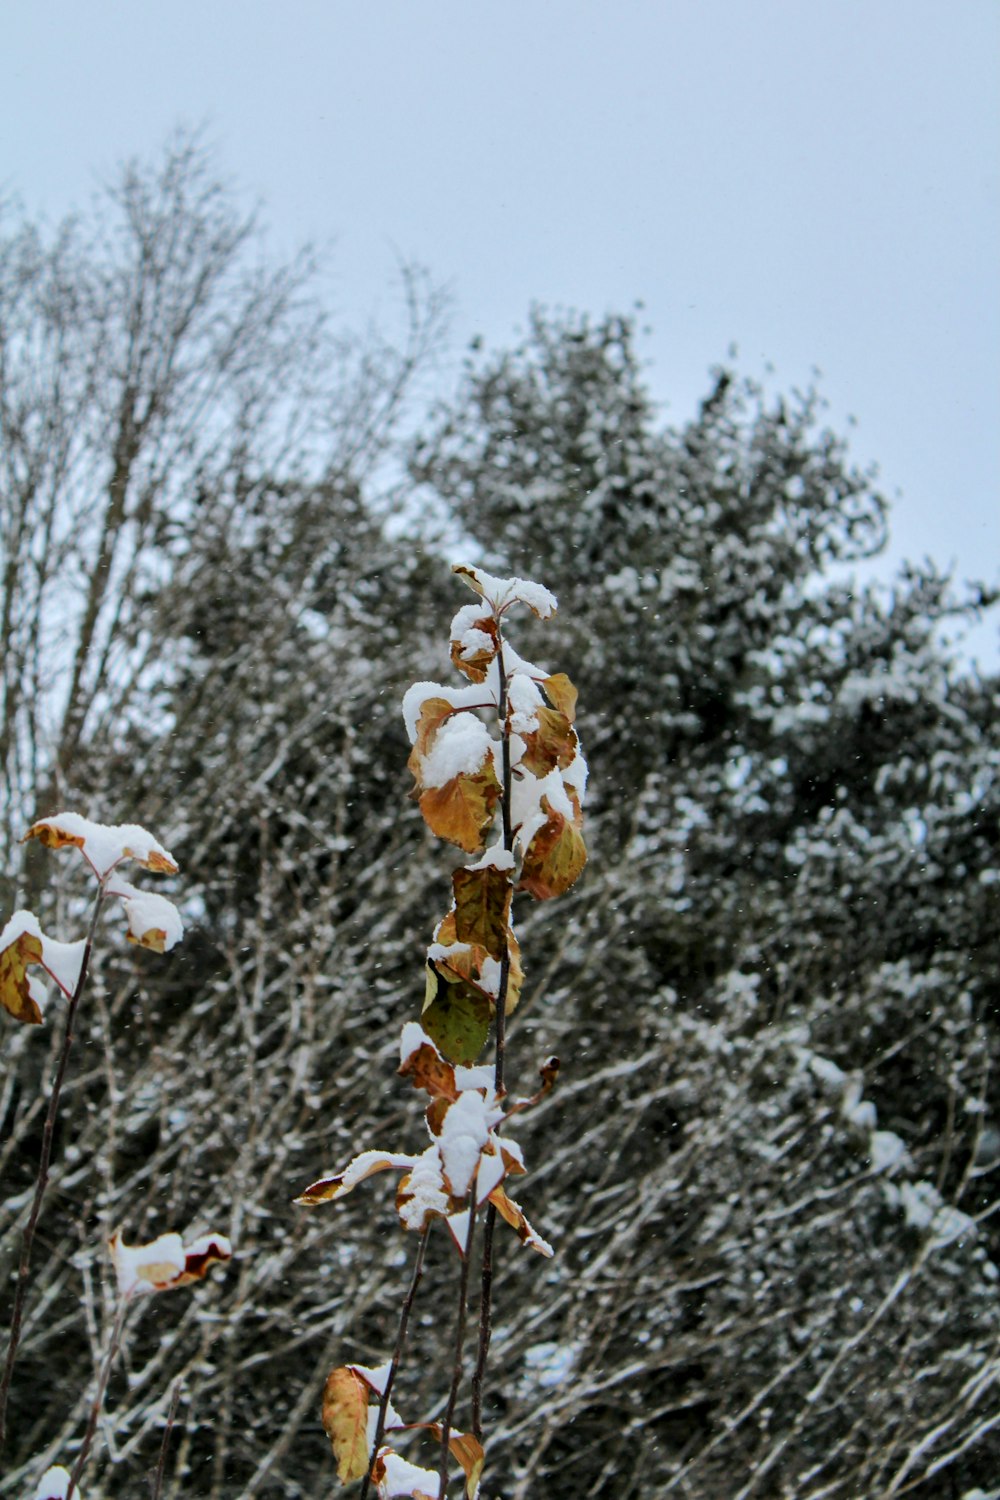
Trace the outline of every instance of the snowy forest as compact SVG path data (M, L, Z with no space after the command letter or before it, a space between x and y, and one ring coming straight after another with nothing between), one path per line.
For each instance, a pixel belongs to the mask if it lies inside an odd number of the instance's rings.
M401 329L349 331L325 310L316 262L268 258L254 222L195 145L124 170L91 212L50 231L6 210L0 241L0 920L29 905L49 932L79 936L90 897L79 865L20 839L35 820L67 809L156 831L181 867L162 887L184 915L185 940L163 957L125 945L114 913L104 918L67 1075L10 1405L0 1495L23 1496L79 1446L115 1308L107 1241L212 1229L232 1240L233 1262L188 1294L144 1301L110 1383L84 1500L147 1494L174 1400L162 1495L216 1499L333 1494L337 1472L319 1414L326 1374L349 1356L377 1366L391 1351L413 1247L395 1230L389 1177L318 1213L292 1204L319 1172L412 1129L409 1084L395 1076L401 1024L420 1014L424 957L456 862L411 801L402 695L413 682L447 676L447 623L465 600L451 558L539 581L559 598L553 620L518 619L519 650L574 679L589 770L586 871L556 903L514 902L525 980L506 1046L515 1078L557 1053L560 1081L518 1124L529 1167L517 1195L556 1255L541 1260L506 1235L498 1249L483 1500L973 1498L1000 1493L1000 743L997 670L971 668L954 643L996 600L924 563L864 585L852 571L884 548L891 516L872 475L856 469L813 392L763 392L733 367L713 371L696 414L671 426L651 397L630 318L535 311L524 339L507 350L472 349L452 391L436 375L447 310L425 275L403 273ZM53 997L39 1027L0 1014L0 1324L5 1331L65 1005ZM397 1390L413 1421L437 1419L450 1365L455 1254L433 1234Z

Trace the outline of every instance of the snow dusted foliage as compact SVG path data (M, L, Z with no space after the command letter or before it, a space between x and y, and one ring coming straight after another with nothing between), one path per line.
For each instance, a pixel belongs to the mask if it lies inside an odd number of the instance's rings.
M529 1254L505 1231L485 1410L490 1500L576 1500L580 1494L801 1500L992 1495L996 1489L1000 1114L996 976L1000 969L1000 704L996 676L958 671L941 642L971 600L924 566L883 590L854 585L834 563L878 546L886 507L799 398L766 400L732 375L716 379L693 420L671 430L648 401L628 323L540 320L527 348L479 364L441 423L429 421L412 470L495 572L537 575L560 597L555 618L520 625L522 658L565 665L579 689L590 776L587 874L549 909L519 897L526 964L510 1058L520 1074L552 1052L564 1062L559 1088L511 1124L531 1171L523 1203L557 1255ZM385 540L346 457L316 489L252 463L206 480L193 525L159 557L136 640L147 666L113 712L88 718L72 766L73 804L157 829L183 861L185 942L157 963L123 944L101 962L82 1027L100 1065L70 1070L65 1095L73 1146L57 1166L41 1229L51 1250L29 1318L0 1494L31 1495L45 1465L62 1462L85 1421L93 1359L79 1298L94 1325L106 1309L97 1241L121 1223L144 1241L207 1212L241 1257L190 1300L142 1298L130 1324L130 1383L113 1384L109 1404L120 1461L100 1475L103 1496L129 1496L158 1459L173 1377L184 1374L163 1496L311 1496L331 1490L331 1452L316 1411L326 1375L348 1358L375 1370L391 1346L412 1237L396 1231L393 1170L312 1214L289 1205L287 1191L381 1143L417 1156L428 1142L402 1136L413 1084L395 1077L401 1023L422 1005L418 971L453 861L404 797L410 740L397 705L408 683L449 680L448 649L437 649L448 570L409 542ZM48 1043L63 1004L53 983L42 1027L3 1024L0 1250L16 1266ZM412 1325L422 1367L451 1362L437 1304ZM450 649L471 663L488 647L473 595ZM23 889L7 896L0 921L31 904L45 934L78 931ZM454 1276L454 1244L442 1233L429 1242L427 1285ZM423 1411L415 1367L403 1367L394 1400L405 1414Z

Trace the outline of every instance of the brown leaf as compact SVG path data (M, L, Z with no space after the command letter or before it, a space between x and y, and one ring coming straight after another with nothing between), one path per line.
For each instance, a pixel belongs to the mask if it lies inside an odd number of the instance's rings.
M26 970L31 965L40 965L42 961L42 940L28 932L23 932L0 952L0 1002L15 1019L25 1024L41 1024L43 1019L41 1010L31 993L31 982Z
M539 728L524 735L525 751L520 764L541 779L554 769L564 769L573 761L577 748L577 737L566 714L557 709L542 707L535 712Z
M364 1477L369 1467L369 1451L367 1437L368 1385L349 1367L338 1367L330 1373L324 1387L322 1411L323 1426L331 1442L337 1461L338 1479L345 1484Z
M453 1102L459 1095L455 1080L454 1068L440 1056L434 1047L425 1042L410 1054L398 1070L399 1077L411 1077L414 1087L424 1089L435 1099L441 1098Z
M471 854L478 854L483 851L487 834L493 822L494 809L502 792L491 759L487 758L479 772L455 776L443 786L424 790L419 799L420 809L431 831Z
M496 656L499 649L499 637L497 623L491 614L484 614L481 618L477 618L470 627L480 631L489 638L492 644L488 647L483 645L468 655L464 655L462 643L456 640L452 641L450 654L453 665L474 683L482 683L486 678L489 666Z
M586 849L581 831L582 813L575 789L567 786L566 791L573 808L572 822L552 808L547 797L542 797L541 810L547 814L547 821L534 835L523 859L519 888L527 891L537 899L549 899L565 892L580 875L586 862Z
M508 1196L501 1184L489 1194L489 1200L508 1224L515 1229L521 1242L528 1245L544 1256L549 1257L553 1256L553 1250L535 1231L518 1204Z
M372 1150L361 1153L350 1162L344 1172L319 1179L308 1186L294 1201L297 1205L309 1207L344 1196L362 1181L383 1171L405 1169L413 1165L415 1158L409 1155Z
M578 691L565 673L558 673L542 680L540 686L553 707L563 713L571 724L575 722L575 716Z
M452 1455L460 1465L466 1477L465 1492L468 1500L473 1500L482 1474L485 1460L485 1452L481 1444L472 1433L452 1433L449 1438L449 1448ZM439 1422L425 1424L436 1440L440 1443L444 1430Z
M501 960L506 945L512 888L510 872L489 865L478 869L458 869L452 874L455 899L455 931L457 942L480 946L490 957Z

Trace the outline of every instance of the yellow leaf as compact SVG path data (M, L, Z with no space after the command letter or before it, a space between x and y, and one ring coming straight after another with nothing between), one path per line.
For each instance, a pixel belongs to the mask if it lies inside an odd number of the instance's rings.
M565 673L559 673L542 680L541 687L552 706L562 712L571 724L575 721L575 715L578 691Z
M0 952L0 1002L15 1019L26 1024L41 1024L43 1019L41 1010L31 991L31 981L27 973L28 966L42 964L42 939L29 932L24 931Z
M465 1493L469 1500L474 1500L485 1462L485 1452L480 1442L470 1433L455 1433L449 1436L449 1448L453 1456L461 1466L466 1477ZM442 1425L437 1422L427 1424L428 1429L440 1443L443 1431Z
M545 1257L552 1257L553 1253L552 1247L538 1235L517 1203L508 1196L501 1184L489 1194L489 1199L504 1220L515 1229L521 1242L530 1246Z
M369 1469L369 1452L367 1436L368 1389L364 1381L352 1370L346 1367L339 1367L330 1372L324 1388L322 1414L323 1426L331 1442L337 1461L338 1479L345 1484L364 1477Z
M485 839L493 821L494 809L502 791L490 759L486 759L478 772L456 776L442 786L424 790L419 799L420 809L431 831L471 854L480 854L485 846Z
M547 814L547 820L532 838L523 860L519 889L526 890L537 899L549 899L565 892L580 875L586 862L586 849L581 831L582 813L577 795L573 788L565 787L573 808L573 821L552 809L547 797L542 797L541 810Z
M455 902L455 928L457 941L479 946L491 957L500 961L507 941L508 921L512 892L510 873L490 864L477 870L459 868L453 875Z

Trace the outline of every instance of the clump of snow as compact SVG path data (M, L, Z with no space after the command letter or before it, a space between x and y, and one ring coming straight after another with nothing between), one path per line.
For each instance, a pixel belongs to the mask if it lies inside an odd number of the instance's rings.
M873 1172L891 1172L895 1169L909 1164L910 1159L904 1142L895 1132L887 1131L873 1130L870 1139L869 1156Z
M379 1457L384 1465L384 1476L377 1487L382 1500L390 1500L397 1496L411 1497L418 1493L435 1496L438 1492L439 1477L436 1473L412 1464L387 1448L380 1450Z
M71 1476L69 1471L60 1464L49 1468L42 1476L35 1491L34 1500L65 1500ZM83 1500L79 1487L74 1487L74 1493L78 1500Z
M427 754L422 758L421 772L424 785L429 788L443 787L459 775L470 775L478 773L492 752L494 742L482 721L470 714L447 719L438 730Z
M420 714L424 704L430 698L443 698L457 712L467 709L498 704L494 668L492 677L488 677L484 683L453 687L430 681L415 682L405 693L402 702L402 712L410 744L415 743Z
M488 1106L486 1100L476 1091L465 1091L451 1105L444 1117L438 1139L445 1185L454 1196L465 1198L470 1190L482 1152L488 1140L490 1128L502 1118L502 1111Z

